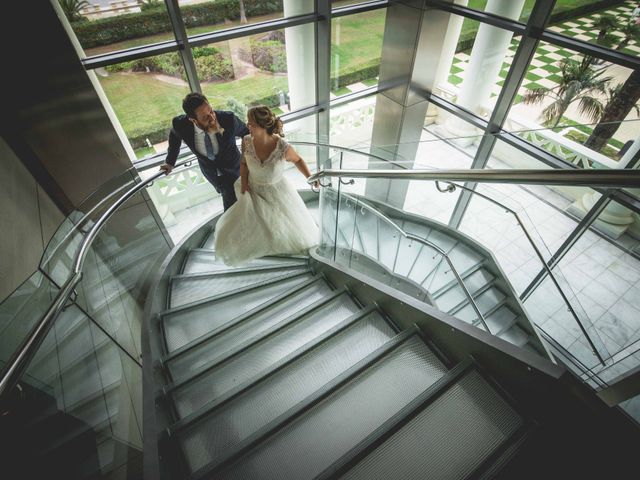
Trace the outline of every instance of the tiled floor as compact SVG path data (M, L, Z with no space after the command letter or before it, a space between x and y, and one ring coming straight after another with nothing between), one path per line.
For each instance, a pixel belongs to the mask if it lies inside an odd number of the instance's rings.
M554 270L554 274L582 324L588 331L601 354L619 360L640 348L640 261L601 235L589 230L582 236ZM460 227L461 231L475 238L492 251L517 293L521 293L542 268L542 264L514 217L486 200L473 198ZM481 186L478 190L514 210L532 236L546 261L577 225L577 221L564 211L573 201L547 187L494 184ZM589 367L596 366L596 358L592 353L577 322L568 311L560 294L550 279L546 279L524 304L534 321ZM431 182L411 182L405 204L405 210L430 217L446 223L457 200L457 193L440 193ZM443 142L433 143L431 134L425 130L423 137L424 142L418 150L416 168L436 167L457 168L469 168L475 146L461 147ZM625 366L610 367L603 374L608 381L630 364L640 364L640 355L636 354L626 360ZM493 157L488 165L493 168L511 168Z

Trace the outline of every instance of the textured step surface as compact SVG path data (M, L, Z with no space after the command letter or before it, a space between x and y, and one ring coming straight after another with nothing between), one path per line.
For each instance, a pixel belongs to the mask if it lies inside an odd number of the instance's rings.
M428 406L375 450L340 478L352 480L396 479L401 480L421 480L426 478L442 480L456 480L469 477L495 449L512 436L522 424L522 419L480 376L476 371L471 371Z
M206 403L220 396L237 385L255 376L286 356L303 346L361 309L345 294L344 294L319 309L312 312L273 335L254 345L240 355L233 357L175 391L172 395L179 415L183 417L202 407Z
M173 351L209 332L224 325L233 319L269 301L275 297L289 291L302 283L313 279L312 274L304 274L276 282L252 291L246 292L198 305L194 307L166 313L163 317L166 346L169 352Z
M191 372L198 370L202 365L220 358L226 355L239 345L249 339L259 337L268 329L277 325L301 310L329 296L333 290L323 281L315 283L273 306L264 309L231 328L212 338L208 341L192 349L186 353L169 362L168 366L174 378L180 378Z
M215 411L180 436L187 461L192 472L204 466L310 395L390 339L395 333L377 312L373 312L312 350L301 358L261 382L228 404Z
M217 476L214 478L237 479L255 478L258 471L260 479L297 480L316 476L338 459L433 383L445 373L445 369L421 340L414 336L384 357L354 379L319 403Z
M216 295L237 290L237 289L287 275L306 271L307 267L294 267L296 268L275 269L260 271L236 271L209 276L203 275L190 277L179 276L172 278L170 306L175 307L183 305Z
M182 273L187 274L221 271L231 270L235 267L230 267L226 265L215 255L215 251L204 249L195 249L190 251L184 266ZM306 265L306 260L302 259L269 257L265 257L252 260L245 263L242 267L259 267L273 265Z

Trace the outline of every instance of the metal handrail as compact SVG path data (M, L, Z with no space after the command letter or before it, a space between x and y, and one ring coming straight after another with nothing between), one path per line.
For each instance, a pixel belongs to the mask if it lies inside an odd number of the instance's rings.
M518 214L513 210L499 202L487 196L468 187L451 182L446 182L454 188L440 189L438 182L436 182L437 189L442 192L453 192L456 188L460 188L478 196L502 208L507 212L512 214L520 226L544 268L547 274L551 279L580 329L585 336L592 350L602 365L605 365L605 362L595 346L592 340L565 294L552 270L544 259L540 251L533 240L527 228L525 227Z
M354 198L350 195L343 193L339 193L338 196L343 195L355 202L357 206L364 207L397 230L400 234L406 238L420 243L434 250L442 256L447 262L451 270L454 274L463 291L479 318L487 332L491 333L483 314L480 311L472 296L466 287L461 277L446 252L438 246L432 243L427 240L410 233L406 232L392 220L382 213L373 207ZM338 223L336 218L336 224Z
M137 193L159 178L165 175L164 172L159 172L129 189L104 212L92 227L78 250L71 275L63 285L42 318L23 341L7 363L7 367L0 378L0 399L18 382L29 362L36 353L44 338L66 302L82 279L82 270L88 250L101 229L113 214L128 200ZM191 159L178 164L175 168L191 165Z
M306 179L310 184L324 177L375 178L427 180L434 180L439 191L444 192L450 192L457 187L479 196L499 206L509 213L513 214L535 252L582 332L598 360L602 365L606 364L605 360L599 352L553 273L517 213L499 202L485 195L467 187L454 183L448 180L458 180L489 183L507 183L557 185L578 185L585 181L585 185L594 186L593 181L599 180L603 186L613 187L640 186L640 171L607 171L597 172L578 170L480 170L473 169L463 170L400 170L322 170ZM440 180L454 188L439 188ZM550 174L556 174L566 172L562 175L552 175L555 179L550 182L546 180ZM525 176L528 181L522 181L521 175ZM580 178L577 183L570 180ZM369 155L363 152L358 152L363 155Z
M566 170L554 169L550 170L534 169L494 169L490 170L474 169L448 170L389 170L379 169L363 170L321 169L306 180L311 183L325 177L374 178L443 181L447 182L456 181L487 183L531 184L542 185L596 186L614 188L640 188L640 170L584 170L576 169ZM360 152L360 154L370 156L368 153Z

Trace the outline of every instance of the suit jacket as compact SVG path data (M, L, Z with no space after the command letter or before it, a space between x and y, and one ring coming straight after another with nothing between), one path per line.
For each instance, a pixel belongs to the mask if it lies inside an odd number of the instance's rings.
M219 150L214 161L209 160L206 156L199 154L195 148L195 130L193 125L186 115L180 115L172 119L172 128L170 132L168 152L165 162L171 165L175 165L181 144L183 140L197 158L203 174L220 194L222 183L228 184L240 176L240 153L236 145L235 138L248 135L249 131L245 124L233 113L229 111L215 111L216 115L219 126L224 129L223 134L217 133L216 138L218 142ZM223 176L218 176L218 169L222 172Z

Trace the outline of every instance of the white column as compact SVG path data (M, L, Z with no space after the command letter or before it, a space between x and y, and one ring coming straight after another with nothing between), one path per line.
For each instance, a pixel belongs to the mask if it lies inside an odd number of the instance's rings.
M315 49L314 45L315 37L313 24L285 28L285 32L290 108L294 110L315 104ZM311 13L315 8L314 0L285 0L283 4L285 17ZM302 140L315 141L315 123L312 117L305 121L296 122L299 127L296 139Z
M488 101L504 60L513 35L512 32L481 23L472 50L469 64L465 72L465 77L458 95L457 104L481 115L484 113L483 108ZM492 13L512 19L519 19L525 0L489 0L485 9L487 13ZM446 126L447 130L454 135L462 136L474 134L474 129L460 119L452 119Z
M438 87L446 86L451 69L462 27L464 17L451 14L448 23L445 37L443 43L435 76L434 87L435 94L441 95L442 92L438 90ZM427 110L427 120L424 122L430 124L436 121L440 123L449 115L443 111L439 112L437 107L430 103ZM455 4L467 6L469 0L455 0Z
M448 79L455 54L461 31L464 17L451 14L449 20L447 30L441 51L438 65L435 77L435 88L446 83ZM454 3L458 5L467 6L469 0L456 0Z

